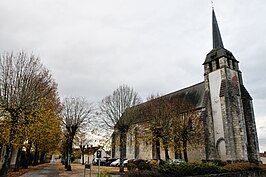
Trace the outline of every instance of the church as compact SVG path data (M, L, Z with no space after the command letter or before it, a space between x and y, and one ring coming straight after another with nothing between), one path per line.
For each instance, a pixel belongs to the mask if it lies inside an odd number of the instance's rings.
M161 98L167 98L163 100L172 100L179 97L180 102L171 102L177 106L182 107L183 110L176 113L183 115L193 109L195 114L202 123L202 133L198 133L195 137L201 137L197 147L188 143L186 155L189 161L214 161L237 162L242 161L259 163L259 148L255 121L252 98L244 85L241 72L239 68L239 62L229 50L225 49L215 15L214 9L212 9L212 26L213 48L206 56L205 61L203 61L204 77L204 81L188 87L146 102L126 110L115 127L112 137L112 157L116 158L139 159L160 159L165 160L179 158L184 158L184 154L180 153L178 157L176 148L170 144L167 147L167 153L164 153L165 148L162 137L161 140L149 139L151 126L153 121L147 110L146 105L154 105L153 109L157 109L155 105L156 101ZM167 101L158 103L161 108L167 105ZM127 119L129 112L133 118L129 121ZM170 139L170 134L167 141L172 141L179 140L175 139ZM189 107L183 105L189 102L191 107ZM192 128L192 121L186 121L191 124ZM121 129L121 123L125 126ZM126 124L125 122L131 122Z

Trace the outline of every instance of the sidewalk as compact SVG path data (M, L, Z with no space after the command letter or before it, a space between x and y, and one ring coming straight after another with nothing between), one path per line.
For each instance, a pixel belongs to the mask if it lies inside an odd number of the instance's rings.
M36 169L31 170L20 176L21 177L84 177L84 165L78 164L71 164L72 170L73 171L66 171L64 167L65 166L60 163L51 163L46 166L42 166ZM111 167L101 166L100 169L101 172L112 172L112 174L118 174L116 175L112 175L112 177L119 177L119 168L117 167ZM91 176L90 175L90 169L86 169L85 172L85 177L93 177L98 177L98 166L92 166L91 172Z

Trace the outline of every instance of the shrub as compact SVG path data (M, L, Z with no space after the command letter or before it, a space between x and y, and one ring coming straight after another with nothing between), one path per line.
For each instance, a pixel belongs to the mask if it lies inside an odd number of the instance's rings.
M223 171L222 168L217 166L213 164L207 163L199 163L195 162L193 163L181 163L180 165L174 164L166 164L164 165L159 168L159 171L164 174L170 174L176 176L184 176L195 175L214 174L220 173Z
M122 177L162 177L162 174L158 173L158 171L147 171L144 170L140 171L130 171L127 173L121 176ZM168 175L163 175L164 177L168 177Z
M215 160L210 163L217 165L218 166L223 166L227 165L227 162L220 160Z
M158 169L159 165L158 167L158 160L154 159L150 161L149 164L152 170L153 169Z
M136 166L140 165L138 164L142 162L147 162L145 160L141 159L136 159L138 160L134 160L133 162Z
M141 170L151 170L151 168L149 164L144 161L145 162L140 162L137 166L138 169Z
M235 163L229 164L224 166L223 169L230 172L248 171L255 170L260 170L261 168L257 165L253 163L242 162L242 164L240 161L239 163Z
M131 171L137 169L137 165L131 162L132 163L128 163L127 167L128 171Z
M131 162L131 163L135 164L138 169L141 170L150 170L151 168L149 164L150 163L145 162L147 161L142 159L138 159ZM136 166L132 165L133 168Z

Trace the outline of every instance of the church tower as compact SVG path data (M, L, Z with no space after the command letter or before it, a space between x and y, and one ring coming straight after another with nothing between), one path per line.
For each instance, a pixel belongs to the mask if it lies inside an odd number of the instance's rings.
M243 84L241 71L239 69L239 63L230 51L224 48L222 39L216 18L215 13L213 8L212 13L212 23L213 49L207 54L204 64L204 72L206 107L206 123L207 127L206 146L206 160L219 160L232 162L237 161L242 161L259 162L259 152L257 135L253 108L252 103L252 99L248 92L245 88Z

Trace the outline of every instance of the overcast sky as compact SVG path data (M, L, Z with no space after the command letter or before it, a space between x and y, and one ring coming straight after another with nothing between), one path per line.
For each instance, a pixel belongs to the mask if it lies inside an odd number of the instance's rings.
M17 52L22 50L39 56L42 62L51 72L58 85L59 93L62 98L69 96L81 96L92 102L98 103L104 97L108 95L121 84L126 84L134 88L141 96L145 100L148 95L152 93L166 94L197 83L203 81L203 63L207 54L212 48L211 23L211 5L210 0L1 0L0 5L0 51ZM266 151L266 81L265 70L266 62L265 58L266 44L266 0L214 0L215 12L222 36L225 48L231 51L240 63L240 68L242 72L245 85L254 99L254 106L261 151Z

